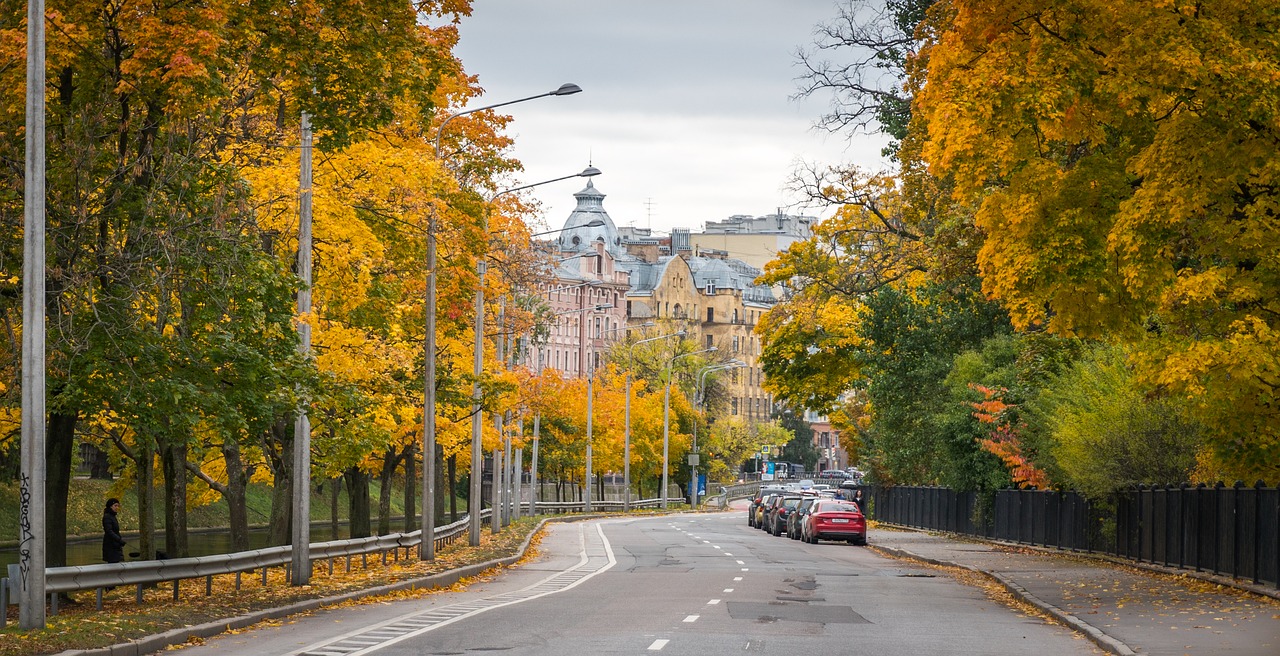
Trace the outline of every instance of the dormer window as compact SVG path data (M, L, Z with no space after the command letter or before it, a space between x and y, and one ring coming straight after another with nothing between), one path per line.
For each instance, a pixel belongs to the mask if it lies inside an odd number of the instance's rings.
M716 285L714 281L711 281L706 284L705 291L706 295L716 295Z

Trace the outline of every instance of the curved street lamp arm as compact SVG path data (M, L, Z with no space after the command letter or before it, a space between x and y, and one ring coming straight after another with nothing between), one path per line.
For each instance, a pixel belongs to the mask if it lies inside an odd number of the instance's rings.
M455 112L444 119L438 128L434 143L434 152L436 159L440 160L440 139L447 124L455 118L485 110L501 107L549 96L569 95L581 92L581 88L574 84L566 83L555 90L531 96L513 100Z

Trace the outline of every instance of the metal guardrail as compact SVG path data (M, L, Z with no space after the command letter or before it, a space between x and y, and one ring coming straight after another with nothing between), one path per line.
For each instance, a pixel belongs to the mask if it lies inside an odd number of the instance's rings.
M57 615L59 594L96 589L96 609L102 609L102 595L105 588L133 585L137 587L137 602L141 604L145 587L166 582L174 582L174 600L178 598L179 583L183 580L206 578L206 595L212 594L212 576L235 574L238 590L243 573L260 570L264 585L271 567L284 567L287 578L292 560L292 546L286 545L241 552L208 556L46 568L46 590L50 597L50 614ZM388 553L394 553L398 561L400 549L410 550L420 544L421 530L410 532L314 543L309 546L312 563L329 561L332 573L332 559L345 557L350 570L350 557L361 556L365 565L369 554L381 554L385 565ZM9 601L17 596L17 565L9 565L9 577L0 581L0 628L3 624ZM455 541L468 530L469 517L435 529L435 540L438 549ZM492 508L481 511L481 518L491 517Z
M57 615L59 594L96 590L96 609L101 610L104 590L111 587L136 586L137 603L142 603L145 587L168 582L173 582L173 600L178 600L180 581L206 578L206 596L212 594L212 577L218 575L235 575L238 590L242 574L259 571L265 586L270 568L283 566L287 579L292 561L292 546L285 545L248 551L208 556L47 568L45 586L50 598L50 615ZM385 565L389 553L398 561L400 549L405 550L405 557L420 544L422 531L313 543L309 547L312 564L328 562L332 574L334 559L345 558L348 571L353 557L360 556L365 566L369 554L380 554ZM9 565L8 578L0 579L0 628L5 625L5 613L12 599L17 599L18 565ZM470 519L465 515L461 520L435 529L435 545L438 549L453 543L468 532ZM537 511L561 514L584 511L582 501L562 502L537 501ZM593 511L619 512L624 509L623 501L592 501ZM657 508L662 504L662 498L631 501L631 508ZM492 518L492 508L481 510L481 519ZM685 502L684 498L668 498L668 504ZM530 507L522 504L522 511Z

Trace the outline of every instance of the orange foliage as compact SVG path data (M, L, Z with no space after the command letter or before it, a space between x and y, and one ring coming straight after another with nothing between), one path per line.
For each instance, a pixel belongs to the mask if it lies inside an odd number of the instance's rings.
M983 394L984 398L981 402L970 403L975 410L973 416L983 423L993 425L988 438L979 439L979 444L987 451L998 457L1009 469L1014 482L1021 487L1030 487L1044 490L1050 486L1047 474L1031 462L1023 452L1019 431L1026 427L1021 423L1014 424L1011 420L1010 410L1017 407L1004 401L1000 396L1008 390L1002 389L996 390L971 382L969 387Z

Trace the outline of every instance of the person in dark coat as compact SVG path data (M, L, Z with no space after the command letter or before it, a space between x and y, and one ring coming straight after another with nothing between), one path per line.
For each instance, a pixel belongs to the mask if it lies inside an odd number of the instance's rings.
M109 498L106 502L102 520L104 534L103 539L102 554L103 560L109 563L118 563L124 560L124 547L126 543L121 535L117 515L121 507L119 500L115 498Z

